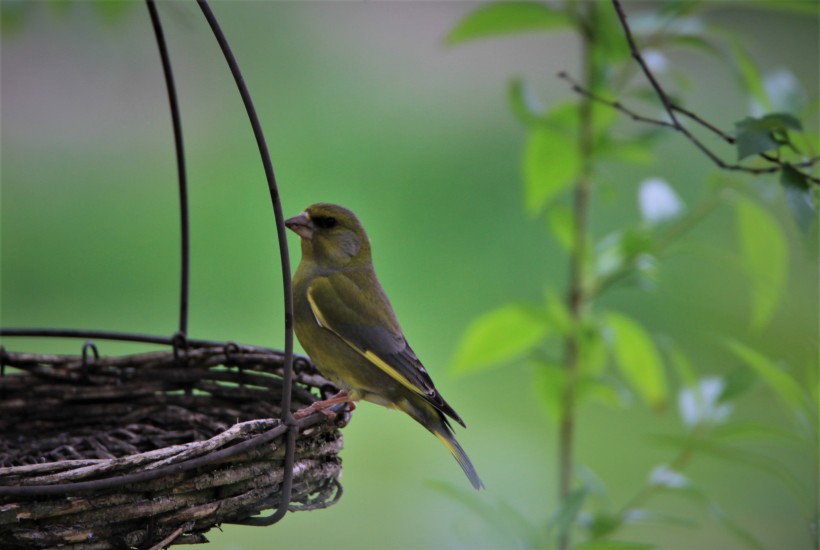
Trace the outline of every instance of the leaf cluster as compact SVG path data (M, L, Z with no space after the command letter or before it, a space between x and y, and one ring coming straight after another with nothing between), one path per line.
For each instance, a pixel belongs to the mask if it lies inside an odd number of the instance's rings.
M592 70L582 85L571 80L577 99L543 108L526 81L511 78L508 97L511 110L528 132L521 160L524 211L543 220L545 229L569 256L582 254L581 287L562 294L548 286L540 303L505 303L470 322L456 348L453 371L464 374L521 364L530 366L534 387L547 415L557 422L575 413L564 409L568 384L576 391L575 407L593 401L619 409L639 402L655 412L668 411L677 403L683 433L657 436L652 441L673 451L669 461L656 467L632 499L619 508L612 505L603 482L589 473L577 477L574 488L548 520L535 526L518 515L508 503L476 506L472 496L445 489L494 524L521 548L561 547L569 532L581 533L585 540L572 548L590 550L651 548L648 544L617 539L624 525L650 523L690 525L691 519L660 515L645 507L656 494L673 494L690 501L752 548L760 547L753 535L734 521L682 472L697 455L726 461L773 475L805 500L805 488L777 462L740 444L771 438L809 445L817 426L817 390L806 390L796 377L748 345L727 338L722 347L726 360L739 366L727 375L699 374L700 366L667 336L656 334L639 320L619 311L601 308L596 299L617 286L652 289L665 252L716 209L732 210L738 259L749 295L749 330L760 332L770 322L785 291L789 250L784 228L766 203L746 185L723 177L694 204L685 204L668 181L650 176L641 184L636 198L642 218L623 228L587 242L578 241L576 210L567 204L591 158L593 176L603 161L649 165L656 159L655 146L668 129L680 131L700 147L702 143L677 116L734 145L739 160L758 164L730 165L709 150L704 152L721 168L767 176L779 186L798 227L806 233L817 226L817 162L818 137L805 130L798 117L809 112L793 78L777 91L769 78L761 75L737 38L701 17L709 3L690 1L647 6L627 23L618 0L580 3L570 0L558 5L524 1L490 3L471 12L452 29L445 39L450 46L524 32L575 32L589 41ZM689 49L726 61L755 109L768 109L768 114L750 114L736 124L734 135L725 134L681 105L681 99L658 84L654 72L668 71L668 50ZM735 423L731 415L738 401L754 385L765 385L792 412L799 429L794 433L766 425ZM580 371L571 374L565 363L567 341L578 342ZM619 113L646 124L626 136L616 132ZM585 152L579 124L583 109L591 109L592 132ZM616 97L627 97L661 114L644 117ZM582 297L581 315L571 314L573 291ZM671 81L685 82L685 75L669 71ZM632 42L639 39L643 50L636 50Z

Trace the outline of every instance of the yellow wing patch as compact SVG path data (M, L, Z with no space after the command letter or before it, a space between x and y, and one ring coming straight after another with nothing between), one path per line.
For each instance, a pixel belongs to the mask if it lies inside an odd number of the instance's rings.
M407 378L386 362L370 350L362 351L355 346L351 346L358 352L371 362L407 388L420 395L426 395L424 392L410 382ZM350 346L351 344L345 340Z
M413 384L403 375L376 354L370 350L364 350L351 342L335 330L330 326L316 303L315 299L312 294L312 288L309 288L307 294L308 301L317 323L323 328L329 330L335 334L350 347L384 372L410 390L420 395L426 396L425 392Z
M307 292L307 297L312 311L316 320L320 327L330 330L325 319L317 305L314 298L312 294L313 289L309 288Z

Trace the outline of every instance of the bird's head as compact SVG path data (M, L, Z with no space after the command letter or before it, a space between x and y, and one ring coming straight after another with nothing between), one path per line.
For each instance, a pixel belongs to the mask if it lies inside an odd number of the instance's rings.
M338 205L326 203L318 203L310 206L301 213L285 221L285 226L301 236L301 241L303 258L311 259L320 264L327 264L337 266L371 262L369 240L361 224L353 212Z

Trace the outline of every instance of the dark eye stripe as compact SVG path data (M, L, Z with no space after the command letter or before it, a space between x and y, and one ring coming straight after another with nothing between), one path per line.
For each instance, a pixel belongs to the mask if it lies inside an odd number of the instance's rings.
M337 223L336 217L328 216L315 216L317 217L312 217L312 221L317 227L325 229L334 227Z

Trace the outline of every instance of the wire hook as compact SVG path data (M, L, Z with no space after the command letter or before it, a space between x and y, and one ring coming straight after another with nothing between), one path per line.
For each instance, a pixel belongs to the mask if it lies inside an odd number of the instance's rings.
M90 379L88 371L88 350L91 349L94 357L95 363L99 358L99 352L97 346L92 340L88 340L84 342L82 349L82 360L81 367L82 379L85 381L89 381Z

